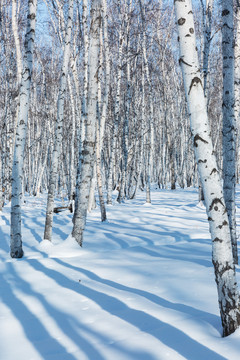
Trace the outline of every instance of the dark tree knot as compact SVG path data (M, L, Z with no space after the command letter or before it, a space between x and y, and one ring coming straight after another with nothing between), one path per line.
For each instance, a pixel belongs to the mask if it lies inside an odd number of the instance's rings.
M182 18L181 17L178 21L178 25L180 25L180 26L184 24L186 21L186 19Z
M182 63L190 67L191 67L193 66L182 59L184 58L180 58L179 61L179 65L183 64Z
M194 146L197 147L198 147L198 145L197 141L201 141L206 144L208 144L208 142L201 137L199 136L201 135L197 134L194 136Z
M222 16L226 16L229 15L230 12L228 12L230 11L226 9L222 11Z
M223 241L223 240L218 238L217 236L214 240L213 238L213 242L218 242L222 243Z
M193 86L195 86L199 84L202 86L202 82L200 78L198 77L194 77L191 82L188 93L189 96L191 90Z
M214 207L216 205L219 203L223 206L224 206L223 201L222 203L221 199L217 198L214 198L209 208L209 211L211 211Z

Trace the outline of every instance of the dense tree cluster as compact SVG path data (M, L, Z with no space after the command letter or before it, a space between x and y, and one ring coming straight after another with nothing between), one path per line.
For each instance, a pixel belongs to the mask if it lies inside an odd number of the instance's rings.
M230 282L223 285L220 258L213 257L221 311L225 335L234 331L239 322L239 311L229 320L223 304L227 301L221 292L233 290L233 296L227 303L233 312L238 303L233 259L237 264L235 212L235 173L238 181L239 154L238 127L234 122L239 116L239 101L234 99L239 93L239 67L237 63L239 48L239 4L228 0L222 1L222 11L210 0L194 2L195 23L185 30L188 38L182 42L181 31L188 21L193 23L191 11L186 15L183 8L191 8L191 0L175 0L176 22L173 5L164 0L65 0L1 0L0 5L0 84L0 211L6 200L11 200L11 257L23 257L21 238L21 203L24 192L36 196L41 192L48 192L44 239L51 240L51 229L53 220L54 198L56 192L66 192L70 205L74 208L72 237L82 246L86 215L95 205L95 192L97 188L102 221L106 220L105 198L108 204L112 204L112 190L118 190L118 202L134 198L138 189L146 191L146 202L151 202L150 184L155 183L160 188L198 186L204 193L213 244L223 243L221 236L227 239L231 237L232 245L227 244L229 258L225 260L224 271L231 271ZM189 39L188 50L194 44L194 50L179 54L178 42L186 44ZM204 182L208 181L217 184L215 198ZM209 156L204 153L205 145L199 153L200 143L209 144ZM199 127L200 113L206 129ZM208 160L211 164L211 174L206 171ZM224 180L224 201L221 183L222 176ZM234 48L235 43L235 88L234 83ZM186 71L191 67L191 77ZM184 84L181 73L181 67L184 75ZM192 62L187 63L188 55ZM221 229L226 226L226 233Z
M177 183L182 187L197 183L188 118L178 62L178 50L176 40L176 30L173 9L167 2L151 1L112 1L107 4L107 35L102 25L101 35L102 39L101 48L102 55L99 76L101 99L99 110L101 117L104 106L103 102L107 100L107 107L101 145L101 167L104 188L121 190L120 201L126 196L133 197L137 186L146 187L148 176L161 187L166 187L170 180L173 189ZM57 103L64 46L64 36L68 5L59 1L39 1L33 67L27 137L24 162L24 190L35 195L47 189L55 134L54 129L57 113ZM68 77L64 103L63 126L63 137L59 157L57 188L67 187L70 200L76 186L70 182L75 181L79 150L79 142L83 141L81 131L85 110L87 81L84 66L84 54L88 51L85 37L89 37L90 17L88 3L85 16L83 12L83 3L75 2ZM21 58L17 59L17 48L14 40L12 19L12 1L4 0L1 4L1 53L0 72L2 88L1 93L1 156L3 192L4 199L11 197L11 173L19 97L19 81L18 64L23 56L23 45L26 25L27 1L18 1L16 9L17 25ZM216 145L221 141L219 94L215 86L211 91L209 104ZM218 62L219 54L214 53L210 66L212 72L210 81L216 80L221 88L219 72L214 66L213 62ZM109 53L106 58L106 45ZM108 98L103 97L107 90ZM110 79L106 81L107 71ZM217 102L218 106L210 105ZM108 201L112 200L109 194Z

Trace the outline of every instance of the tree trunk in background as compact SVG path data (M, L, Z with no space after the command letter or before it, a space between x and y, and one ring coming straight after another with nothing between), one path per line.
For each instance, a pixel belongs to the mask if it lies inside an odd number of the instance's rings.
M120 122L121 116L121 86L122 75L123 49L125 34L125 14L122 14L121 25L119 33L118 61L117 69L116 82L116 94L115 101L114 116L113 131L111 143L111 150L109 162L109 167L107 185L107 204L112 204L113 178L115 174L115 157L116 153L117 141L118 130ZM126 11L126 0L124 2L124 11Z
M37 0L29 0L28 3L27 29L25 37L24 48L23 68L22 73L20 89L20 102L16 135L14 153L12 172L12 187L11 210L11 231L10 254L12 258L20 258L23 256L21 226L21 204L22 194L23 176L24 156L24 152L28 119L29 106L31 79L32 71L33 51L35 32L36 18L37 4Z
M141 0L139 0L139 4L141 13L142 25L142 49L143 55L144 71L146 75L146 79L148 84L148 92L150 105L149 108L150 111L148 117L148 123L147 125L149 129L146 138L148 143L147 145L148 153L146 156L146 202L151 204L151 176L153 168L153 144L154 140L153 127L153 112L152 89L151 80L150 78L148 60L147 56L146 39L146 32L145 25L146 27L145 16L145 5L142 5Z
M235 91L235 108L234 106L235 111L235 115L236 127L239 135L240 125L240 75L240 4L239 2L236 8L236 25L235 42L235 46L234 50L235 54L234 63L235 71L234 75Z
M86 129L87 107L88 80L88 60L89 42L88 19L88 13L87 9L88 5L88 0L82 0L82 22L83 42L84 60L83 83L83 89L81 109L81 119L80 126L78 155L79 161L78 159L77 176L76 182L75 199L75 207L74 216L78 210L78 198L79 200L78 192L80 184L81 168L82 161L79 159L81 159L84 143ZM74 217L72 222L74 223Z
M102 85L101 87L103 72L103 34L107 34L107 27L104 32L104 26L106 27L105 21L106 21L105 17L106 13L106 5L105 0L102 9L102 17L103 27L100 28L100 40L99 59L98 82L98 99L96 129L96 172L98 193L99 197L99 201L101 216L101 220L102 222L107 220L105 203L104 202L102 174L102 160L101 155L103 139L104 132L105 128L106 110L105 108L105 112L102 117L101 111L103 113L103 106L107 104L107 99L103 96L103 103L102 100ZM109 83L105 85L109 87ZM107 92L109 91L107 88Z
M230 231L223 195L223 191L220 177L213 149L208 121L207 110L202 81L200 75L198 56L196 45L193 16L191 0L175 0L175 10L178 27L180 47L180 57L179 62L181 65L183 75L185 91L190 116L191 128L194 145L195 157L198 164L198 169L204 192L205 201L213 247L212 256L218 293L218 298L223 329L223 336L226 336L234 332L238 327L240 323L239 295L238 291L232 251Z
M3 189L2 174L2 145L0 140L0 212L2 211L3 203Z
M17 11L17 0L12 0L12 27L16 51L17 72L17 81L18 87L20 86L23 63L22 65L22 59L20 43L19 35L18 30ZM17 124L18 119L19 103L19 94L18 94L16 102L16 108L17 106L16 114L16 118L15 122L12 137L13 135L13 145L15 141L15 135ZM11 162L12 158L11 160L10 158L10 164Z
M240 132L240 3L238 0L236 6L235 31L235 46L234 51L235 55L234 60L234 65L235 69L234 76L235 77L234 82L235 87L234 88L235 97L234 108L235 115L236 129L236 160L240 159L240 144L239 140ZM238 175L240 171L239 166L239 161L237 161L236 166L236 183L239 183L239 175ZM238 239L238 234L237 237Z
M213 4L214 0L206 0L206 4L204 6L203 1L204 0L201 0L202 11L203 23L203 31L204 41L203 45L202 62L202 66L204 85L203 84L205 99L206 97L207 109L208 109L209 98L208 94L209 88L209 58L210 48L212 37L212 20ZM199 178L200 185L199 183L199 202L205 201L204 200L204 198L202 185Z
M207 100L207 106L208 108L208 103L209 97L208 99L209 78L209 58L210 48L212 37L212 20L213 4L214 0L206 0L206 5L203 4L203 0L201 0L203 16L203 29L204 33L203 56L203 65L204 93Z
M48 192L46 215L44 234L44 239L51 241L52 237L53 210L54 206L54 199L57 179L58 175L58 171L59 157L61 152L62 140L63 117L64 115L64 101L66 92L67 82L68 69L70 54L70 46L71 36L73 17L73 8L74 2L73 0L69 0L69 5L67 26L65 31L64 48L63 61L62 65L60 83L57 106L57 117L55 127L55 139L50 172Z
M235 147L236 143L235 136L235 130L234 97L234 43L233 20L233 0L222 0L222 50L223 72L223 103L222 107L223 113L223 127L222 131L223 135L223 183L224 197L226 205L229 221L232 245L233 257L236 265L238 262L236 225L235 187L236 183L235 171L236 173Z
M99 34L101 23L101 0L92 0L91 9L91 19L89 49L88 67L89 71L88 74L89 82L88 99L87 108L86 131L81 158L78 160L81 161L81 166L80 179L77 194L77 203L78 205L74 212L72 236L73 236L80 246L82 246L83 240L83 233L85 228L88 204L90 187L90 184L93 172L94 155L96 136L97 105L98 91L98 69L99 49L100 45L99 38Z

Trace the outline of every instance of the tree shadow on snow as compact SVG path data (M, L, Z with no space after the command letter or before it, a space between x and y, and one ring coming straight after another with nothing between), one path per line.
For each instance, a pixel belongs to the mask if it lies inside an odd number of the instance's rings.
M206 259L200 259L194 258L194 255L190 253L188 258L187 256L184 252L181 254L171 254L169 250L166 254L165 254L158 251L139 246L135 246L131 248L128 250L137 253L135 252L143 253L152 257L168 259L194 263L194 264L198 264L198 265L210 268L213 266L211 261Z
M48 353L56 353L60 354L64 352L66 360L75 360L74 356L66 352L66 349L50 334L42 323L15 294L10 284L2 278L2 285L4 290L1 294L1 298L7 307L11 309L11 311L15 317L20 323L23 329L25 336L43 358L47 360L50 359L50 354L48 357ZM9 268L8 271L8 275L11 274L14 279L15 284L14 285L15 288L20 288L23 293L33 296L33 291L28 284L21 279L15 271L13 267L12 263L7 263Z
M75 360L80 358L74 356L74 353L69 353L65 347L61 344L61 340L54 338L37 316L31 312L28 308L14 293L11 287L7 281L4 281L4 287L5 291L2 295L2 299L6 306L10 308L15 317L21 324L26 337L34 347L44 360ZM25 294L29 296L34 297L39 300L44 308L61 330L70 340L76 344L77 348L88 355L90 359L105 360L101 354L97 350L94 346L76 331L76 322L75 318L67 313L60 311L47 301L41 293L34 292L31 286L26 281L19 277L12 264L13 263L8 263L9 271L14 279L14 285L15 289L19 288ZM83 333L89 333L91 330L86 327L81 326ZM35 267L46 273L47 269L41 265ZM37 260L31 260L31 263L38 264Z
M68 314L61 312L55 308L49 303L46 300L41 294L36 294L37 298L41 301L46 310L56 322L61 330L70 337L81 350L85 352L89 359L98 360L106 360L92 345L92 344L84 339L77 330L85 334L91 335L98 338L99 342L106 343L108 347L114 348L123 353L123 360L126 354L132 356L132 359L153 360L157 360L149 353L131 349L126 349L121 345L116 343L112 343L112 338L103 335L103 333L98 332L77 321L76 318ZM47 268L38 261L32 258L31 264L35 270L40 271L48 276L58 283L63 289L65 288L85 296L80 290L79 283L71 280L62 274L61 274L55 270ZM28 283L27 286L29 288Z
M104 310L120 319L125 321L134 326L138 329L154 337L189 360L205 359L218 360L225 360L227 359L194 340L180 330L171 325L164 322L143 311L131 308L120 300L112 296L91 288L81 283L78 292L96 303ZM162 306L178 311L185 312L186 314L204 318L210 317L213 322L216 322L216 316L188 306L180 304L174 304L159 297L148 293L148 292L124 286L107 280L103 280L93 273L84 269L69 265L58 259L53 259L57 262L63 265L86 274L89 278L91 276L93 280L97 281L124 291L132 292L145 297L149 300ZM63 287L69 288L68 283L72 284L67 277L51 269L52 270L47 269L47 274L57 281L57 283ZM70 289L73 289L71 284Z

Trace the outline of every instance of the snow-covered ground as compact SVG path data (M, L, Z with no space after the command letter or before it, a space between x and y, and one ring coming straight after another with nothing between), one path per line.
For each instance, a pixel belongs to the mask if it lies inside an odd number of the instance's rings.
M46 201L46 197L34 198L25 197L26 202L23 208L23 230L24 258L17 260L9 257L10 205L5 206L0 216L0 270L1 274L0 287L0 360L171 360L187 359L192 360L240 360L240 329L227 338L221 338L221 327L213 269L211 262L211 245L205 211L198 203L197 189L174 191L158 190L152 191L152 205L145 205L145 193L139 193L136 200L128 201L120 205L115 203L107 208L108 223L100 223L99 208L89 214L84 240L83 249L79 247L69 235L72 229L71 214L67 211L54 215L53 243L42 241Z

